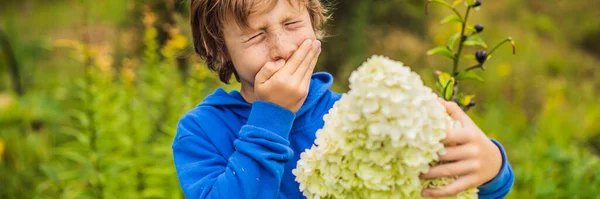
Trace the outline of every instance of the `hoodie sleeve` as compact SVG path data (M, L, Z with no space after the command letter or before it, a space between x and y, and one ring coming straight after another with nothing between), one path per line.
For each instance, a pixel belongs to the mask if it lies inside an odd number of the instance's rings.
M220 146L213 144L207 136L211 134L217 134L222 132L205 132L195 123L194 118L183 117L177 128L177 134L182 136L175 140L173 147L174 159L179 179L183 190L187 198L276 198L279 192L280 185L284 170L284 164L293 157L293 152L289 145L288 136L295 117L295 113L277 105L261 101L256 101L252 104L252 108L246 125L241 127L238 138L233 143L235 151L230 157L222 157L216 148Z
M479 198L486 199L494 199L503 198L507 195L511 188L513 184L514 180L514 175L511 167L507 159L507 156L501 144L495 140L491 139L493 143L497 145L500 150L503 161L502 160L502 165L500 171L497 176L488 182L478 187L479 191L478 194Z

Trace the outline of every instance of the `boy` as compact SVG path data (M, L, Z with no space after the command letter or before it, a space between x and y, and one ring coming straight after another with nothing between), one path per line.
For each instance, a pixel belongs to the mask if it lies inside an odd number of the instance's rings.
M222 89L218 89L205 98L203 102L181 118L173 145L174 158L179 180L187 198L304 198L291 172L299 158L300 153L311 146L315 138L315 132L324 125L322 118L342 95L329 91L333 78L327 73L313 73L321 48L320 37L322 24L326 21L325 9L318 0L191 0L191 24L196 52L205 60L210 68L218 73L221 80L227 84L232 74L241 84L240 90L227 93ZM422 178L433 178L445 176L460 176L457 181L443 188L423 190L422 195L429 197L449 196L472 187L478 187L480 198L503 198L512 186L513 174L501 145L488 138L455 103L442 101L451 116L461 122L465 128L448 130L447 136L442 142L450 146L440 160L452 162L434 167Z

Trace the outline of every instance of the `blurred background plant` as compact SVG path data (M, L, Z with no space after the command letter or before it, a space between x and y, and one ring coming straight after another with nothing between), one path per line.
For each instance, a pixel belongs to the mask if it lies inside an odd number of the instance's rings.
M435 4L440 5L454 12L441 20L440 24L457 23L461 26L460 30L455 33L450 37L445 45L435 47L427 51L427 55L439 55L452 59L453 63L448 69L448 73L437 70L434 73L437 79L435 84L439 95L446 100L456 102L464 111L468 111L471 107L475 106L474 95L466 95L459 90L459 81L473 81L484 82L484 79L477 74L475 70L485 70L485 62L491 58L493 53L500 47L508 42L512 45L512 53L516 53L515 43L511 37L507 38L495 45L489 53L484 50L477 50L474 55L462 55L462 49L471 46L487 49L488 47L484 39L477 35L484 31L484 26L480 24L473 25L468 22L469 14L472 12L479 11L482 6L481 0L454 0L451 4L443 0L428 0L426 7L426 15L430 4ZM469 59L477 62L468 68L460 67L460 58ZM463 4L466 11L464 15L460 15L459 11ZM455 53L454 49L455 45L459 45Z
M234 90L237 85L222 85L193 53L187 19L187 0L107 0L100 2L88 0L5 0L0 8L0 183L0 198L183 198L174 170L170 146L179 117L219 86ZM486 60L486 71L479 75L487 81L483 84L461 84L461 92L477 93L478 105L468 113L490 137L497 139L504 144L516 174L516 182L508 198L598 198L597 189L600 185L600 100L600 74L597 63L600 59L600 25L598 9L600 2L595 0L565 1L507 0L503 1L482 1L486 12L472 12L469 21L486 25L483 37L486 41L503 41L508 34L518 41L518 54L502 49L495 52L494 56L507 58ZM440 26L439 21L453 12L438 6L429 7L429 16L424 15L426 0L348 0L334 2L333 21L327 26L332 36L326 40L317 70L331 72L336 78L333 91L346 92L349 73L372 54L380 54L399 60L410 66L434 87L433 71L452 67L453 61L443 57L426 55L428 49L447 44L447 39L462 29L458 22ZM474 55L477 49L465 48L463 54Z

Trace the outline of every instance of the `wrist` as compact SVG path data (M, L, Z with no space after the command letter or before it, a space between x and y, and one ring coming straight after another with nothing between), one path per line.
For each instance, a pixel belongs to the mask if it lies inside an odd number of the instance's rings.
M501 149L490 139L486 137L487 146L489 147L491 159L490 160L490 167L493 169L490 169L490 173L486 179L484 184L487 183L492 180L497 176L498 176L501 171L503 163L503 157Z
M295 118L295 113L286 108L273 103L259 100L255 100L252 104L252 109L248 118L247 124L265 129L275 133L287 139L292 125Z

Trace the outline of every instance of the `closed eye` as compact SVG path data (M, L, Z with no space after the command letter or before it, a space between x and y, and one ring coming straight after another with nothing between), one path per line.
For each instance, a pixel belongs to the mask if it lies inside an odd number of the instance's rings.
M262 32L260 33L259 33L253 36L246 40L246 42L248 42L254 39L254 38L258 38L257 37L262 35L264 33Z
M302 21L295 21L293 22L287 23L285 24L286 26L296 24Z

